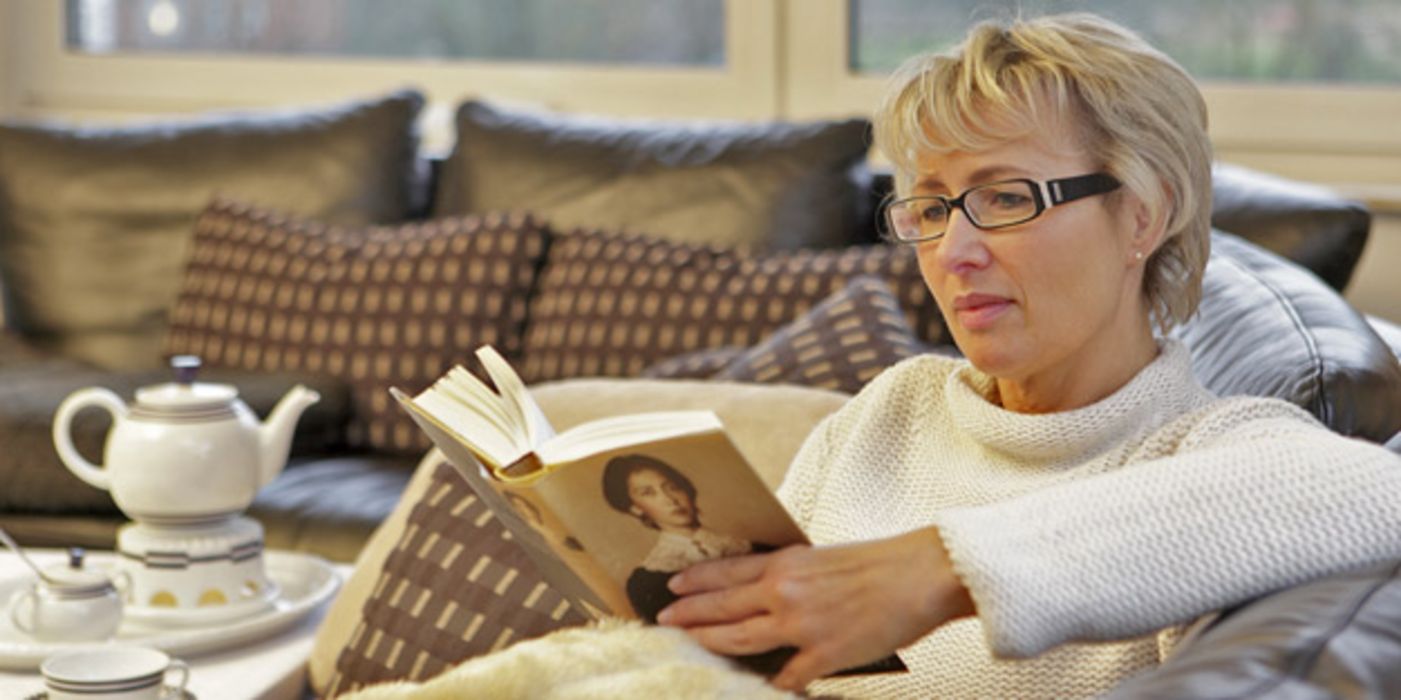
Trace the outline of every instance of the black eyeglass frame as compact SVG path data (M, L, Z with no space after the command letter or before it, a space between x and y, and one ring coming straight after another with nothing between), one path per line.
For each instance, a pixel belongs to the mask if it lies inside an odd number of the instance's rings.
M943 195L920 195L893 200L884 205L882 220L886 227L885 238L897 243L917 243L941 239L948 229L937 234L912 238L902 238L895 234L895 229L890 212L894 207L918 200L938 200L951 212L956 209L962 212L970 223L981 230L994 230L1019 225L1038 218L1048 209L1058 205L1117 190L1122 184L1118 179L1104 172L1088 174L1044 181L1038 181L1027 178L1013 178L974 186L953 198ZM1008 183L1024 183L1029 185L1035 207L1034 211L1024 218L992 225L985 225L979 222L977 216L964 207L965 197L978 190Z

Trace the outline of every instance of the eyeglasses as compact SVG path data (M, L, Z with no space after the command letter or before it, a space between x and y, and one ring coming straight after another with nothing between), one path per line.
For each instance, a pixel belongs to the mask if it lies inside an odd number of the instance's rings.
M893 201L886 205L883 218L888 230L888 237L898 242L913 243L940 239L945 234L952 211L959 208L973 225L982 230L995 230L1031 221L1051 207L1087 197L1110 192L1122 186L1120 181L1105 173L1090 174L1041 182L1028 179L1012 179L976 186L953 198L941 195L914 196Z

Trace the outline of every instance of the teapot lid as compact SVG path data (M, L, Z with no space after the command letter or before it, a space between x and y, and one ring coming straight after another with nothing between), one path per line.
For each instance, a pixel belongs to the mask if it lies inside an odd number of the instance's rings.
M171 358L170 362L176 376L177 381L140 388L135 393L136 404L143 408L165 411L179 411L217 409L227 407L237 396L237 391L232 385L194 382L194 378L201 364L199 357L189 355L178 355Z

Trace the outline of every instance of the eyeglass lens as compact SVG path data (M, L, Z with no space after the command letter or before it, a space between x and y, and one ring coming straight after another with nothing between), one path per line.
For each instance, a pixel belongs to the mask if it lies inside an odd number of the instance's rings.
M1036 196L1031 182L1023 181L1009 181L979 186L968 190L961 197L961 208L974 224L980 227L1000 227L1023 222L1035 217L1038 212ZM941 235L947 227L954 200L936 197L916 197L893 203L888 211L889 222L896 237L903 239L921 239Z

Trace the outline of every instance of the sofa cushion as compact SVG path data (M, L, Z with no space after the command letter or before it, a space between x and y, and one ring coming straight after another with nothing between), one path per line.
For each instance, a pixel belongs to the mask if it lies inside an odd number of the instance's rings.
M780 252L750 256L728 249L682 244L627 234L582 231L555 236L531 306L521 374L528 383L578 376L635 376L663 359L699 350L730 346L749 347L842 288L853 275L875 275L888 283L920 339L936 344L947 337L940 315L922 280L912 247L883 245L836 250Z
M1344 200L1322 187L1285 179L1234 165L1219 163L1213 169L1213 226L1232 233L1290 260L1313 272L1336 290L1344 290L1362 254L1369 236L1371 215L1363 204Z
M390 680L423 680L437 675L454 664L566 626L584 623L585 618L545 582L527 555L450 464L439 463L425 492L412 504L401 536L377 571L379 576L361 610L360 620L338 657L325 694L333 696L367 685Z
M1391 563L1329 577L1274 593L1233 612L1180 649L1161 666L1125 682L1104 697L1113 700L1148 698L1333 698L1352 697L1401 698L1401 641L1396 632L1401 626L1401 565Z
M930 349L915 338L897 302L883 281L872 276L857 276L848 285L751 348L721 348L698 351L667 359L643 371L644 377L703 378L732 381L793 384L823 388L854 394L886 367Z
M531 392L555 428L563 430L589 420L647 410L714 410L725 424L728 434L770 488L776 487L795 453L815 425L843 404L847 397L837 392L800 387L713 382L624 379L574 379L531 387ZM410 513L427 495L443 457L435 449L420 464L397 506L362 549L354 570L334 600L320 629L309 661L309 674L313 690L324 695L335 672L341 651L351 645L368 599L373 595L383 567L407 532ZM499 547L500 540L480 540L484 547ZM461 556L477 556L467 550Z
M380 99L306 111L214 116L157 125L110 128L0 125L0 274L6 306L5 323L49 349L108 368L133 369L160 365L159 347L187 253L191 226L203 206L218 192L332 222L350 224L398 221L410 210L416 145L414 122L423 100L418 93L400 92Z
M346 439L351 446L419 455L429 447L428 440L387 394L391 386L417 393L456 363L470 364L472 349L491 343L509 359L519 358L527 302L547 241L545 230L527 216L460 217L388 227L349 228L293 219L268 211L219 199L196 222L193 248L172 318L166 352L201 355L209 366L264 371L292 370L327 374L350 384L353 409Z
M727 346L696 351L668 358L646 368L639 376L644 378L665 379L708 379L747 352L749 348L734 346Z
M454 150L442 166L433 209L438 216L513 209L534 211L560 230L575 228L625 228L679 241L768 249L847 245L866 212L866 196L852 172L870 148L864 119L799 124L675 123L619 120L514 110L470 100L459 107L456 118L457 138Z
M1194 371L1206 387L1219 395L1275 396L1303 407L1336 432L1384 442L1401 429L1401 410L1397 410L1401 389L1401 366L1388 346L1373 331L1366 320L1318 278L1294 264L1229 234L1215 233L1212 240L1212 254L1205 272L1202 302L1197 315L1174 331L1191 350Z
M712 377L719 380L798 384L835 390L853 394L888 366L921 353L924 349L909 327L896 300L882 280L868 276L857 276L845 287L735 359Z

